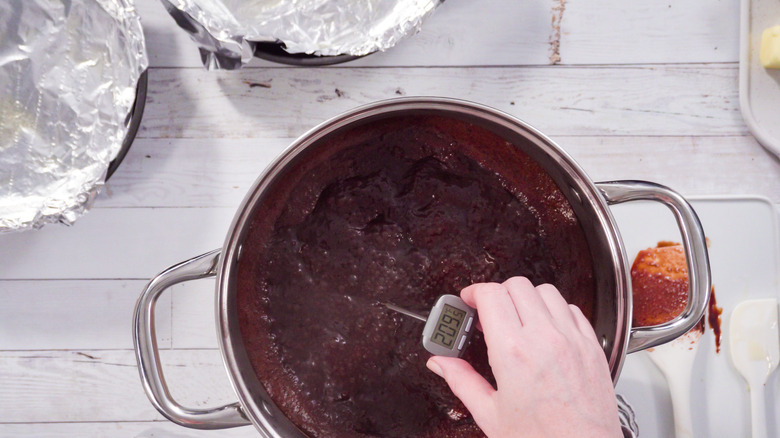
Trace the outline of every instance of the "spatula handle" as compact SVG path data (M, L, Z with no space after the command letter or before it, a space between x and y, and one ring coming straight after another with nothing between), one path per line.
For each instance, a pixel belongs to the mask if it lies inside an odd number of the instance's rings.
M675 438L694 438L691 410L691 388L692 372L696 358L701 335L697 332L686 334L681 338L670 343L659 346L648 352L648 356L664 375L669 388L674 418Z
M752 438L767 438L767 430L764 383L760 382L750 383L751 415L751 420Z
M693 432L691 409L691 379L690 368L684 371L676 372L667 372L666 377L668 381L673 410L676 438L693 438Z

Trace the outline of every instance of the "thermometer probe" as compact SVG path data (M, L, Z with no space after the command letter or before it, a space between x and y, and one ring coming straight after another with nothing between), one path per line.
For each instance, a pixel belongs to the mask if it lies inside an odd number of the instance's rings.
M422 335L422 345L426 350L435 355L454 357L462 357L472 337L477 319L476 310L468 305L461 299L454 295L442 295L437 300L427 317L389 303L383 303L387 308L422 321L426 323Z

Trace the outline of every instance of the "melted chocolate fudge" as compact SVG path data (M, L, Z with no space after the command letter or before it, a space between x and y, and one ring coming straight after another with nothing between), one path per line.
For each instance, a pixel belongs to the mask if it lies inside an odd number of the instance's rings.
M389 117L327 137L278 177L263 200L246 238L239 266L238 307L241 332L253 368L273 400L299 428L312 437L483 437L470 415L442 380L424 367L429 355L420 344L423 323L385 308L381 303L390 302L425 315L440 294L458 294L463 287L476 282L501 281L516 275L528 276L535 284L551 283L590 317L593 312L595 287L589 250L579 223L564 196L544 170L517 147L484 129L452 117ZM464 358L492 382L484 342L478 332Z

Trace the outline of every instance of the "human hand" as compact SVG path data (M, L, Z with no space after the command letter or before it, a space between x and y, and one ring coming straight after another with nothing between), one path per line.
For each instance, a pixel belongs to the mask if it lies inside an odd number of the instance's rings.
M525 277L513 277L502 284L492 283L475 284L462 290L461 297L467 304L477 309L488 350L488 356L497 387L497 391L463 359L432 356L427 363L429 369L446 380L453 393L462 401L484 433L490 438L563 437L623 437L619 423L615 394L608 365L604 353L588 320L576 306L568 305L556 288L548 284L535 287Z

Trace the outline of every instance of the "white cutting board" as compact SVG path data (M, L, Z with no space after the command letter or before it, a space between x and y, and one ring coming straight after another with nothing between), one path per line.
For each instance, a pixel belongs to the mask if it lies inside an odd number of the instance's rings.
M689 200L698 214L710 243L709 252L713 282L718 305L723 308L721 350L716 355L713 332L707 327L698 350L692 382L692 409L694 437L737 438L750 436L750 410L747 386L731 365L728 350L728 321L735 305L744 299L780 297L778 277L779 256L777 215L773 205L767 199L756 197L728 197L724 198L694 198ZM670 397L664 378L643 351L628 356L617 386L617 392L625 397L635 410L641 437L675 437ZM639 250L654 246L661 240L681 241L675 223L670 212L660 204L648 203L629 203L612 207L631 263ZM767 384L767 405L768 437L780 437L780 373L774 373Z

